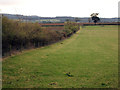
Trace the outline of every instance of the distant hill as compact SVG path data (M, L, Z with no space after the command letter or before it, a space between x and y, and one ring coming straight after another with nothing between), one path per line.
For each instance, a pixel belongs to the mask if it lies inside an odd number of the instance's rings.
M56 23L64 22L68 20L73 21L75 21L76 18L79 20L76 22L82 22L86 23L90 21L88 19L91 17L77 17L64 16L50 17L46 17L32 16L17 15L13 14L3 14L3 16L5 16L9 18L9 19L13 19L16 20L21 19L23 21L37 22L42 23L51 23L58 22ZM100 18L100 22L116 22L120 21L120 17L118 21L118 18ZM91 20L90 20L91 22L93 21Z

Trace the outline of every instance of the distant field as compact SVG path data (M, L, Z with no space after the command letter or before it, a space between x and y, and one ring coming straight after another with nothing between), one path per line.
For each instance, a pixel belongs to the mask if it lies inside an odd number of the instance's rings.
M3 61L3 88L83 88L81 87L88 88L117 88L118 84L118 27L116 26L87 26L80 29L82 30L79 31L71 37L65 40L55 44L48 46L36 49L25 51L22 53L18 55L7 58Z

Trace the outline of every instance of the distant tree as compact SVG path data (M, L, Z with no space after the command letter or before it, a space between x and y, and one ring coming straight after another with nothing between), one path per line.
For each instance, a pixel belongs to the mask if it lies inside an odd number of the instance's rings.
M66 22L69 22L70 20L71 19L66 19Z
M75 22L77 22L81 20L79 18L75 18Z
M99 21L100 21L100 18L96 16L100 13L93 13L90 15L92 19L95 24Z
M89 17L88 20L89 24L91 21L91 19Z

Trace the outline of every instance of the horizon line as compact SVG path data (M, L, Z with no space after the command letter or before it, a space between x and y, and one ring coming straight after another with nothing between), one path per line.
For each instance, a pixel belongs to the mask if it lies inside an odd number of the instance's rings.
M17 15L30 16L31 16L44 17L52 17L50 18L54 17L52 18L57 17L71 17L84 18L89 18L90 16L89 17L85 16L87 17L80 16L82 17L78 16L45 16L33 15L29 15L21 14L17 14L13 13L15 14L5 13L0 13L0 14L4 14ZM97 16L100 18L120 18L119 16L117 17L101 17Z

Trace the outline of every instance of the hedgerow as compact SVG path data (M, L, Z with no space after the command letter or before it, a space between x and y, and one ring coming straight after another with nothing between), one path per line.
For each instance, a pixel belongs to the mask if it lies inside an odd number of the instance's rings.
M65 23L64 27L60 28L60 31L58 26L57 28L55 27L43 27L39 25L41 24L37 23L29 23L31 22L25 23L18 21L11 20L6 17L3 17L2 20L2 55L5 56L11 55L12 52L21 51L24 49L35 48L42 46L48 45L56 42L63 39L68 37L72 35L74 33L79 30L79 25L75 24L77 23L71 22L65 22ZM61 29L63 28L63 30Z

